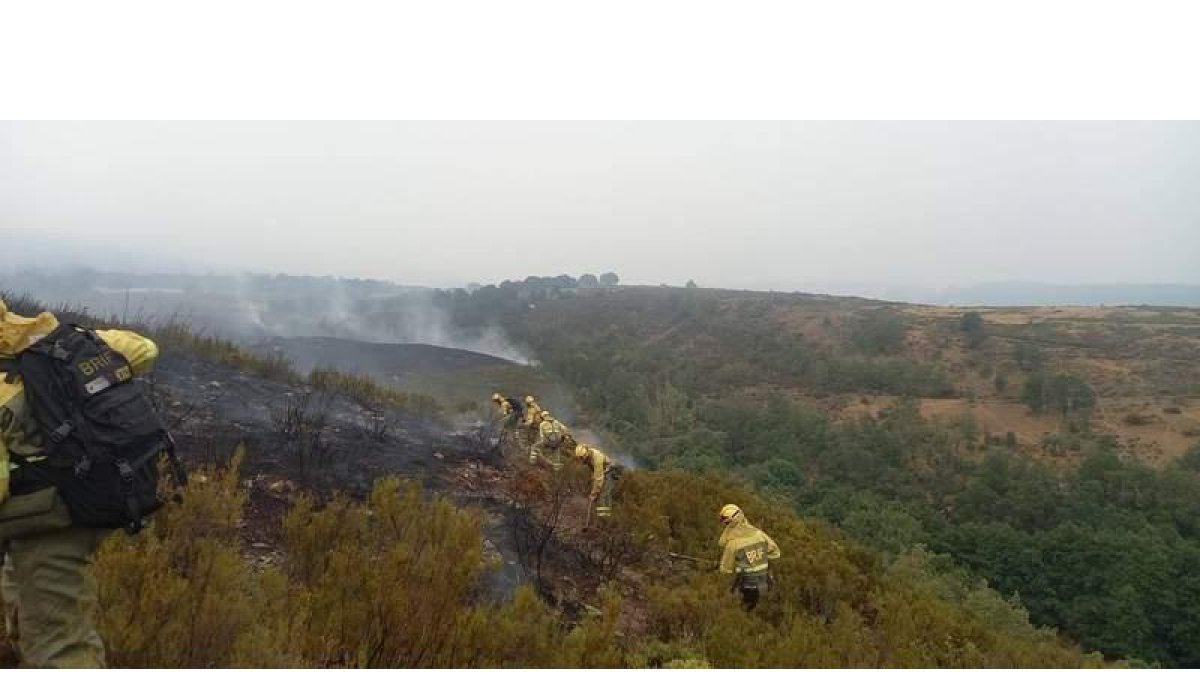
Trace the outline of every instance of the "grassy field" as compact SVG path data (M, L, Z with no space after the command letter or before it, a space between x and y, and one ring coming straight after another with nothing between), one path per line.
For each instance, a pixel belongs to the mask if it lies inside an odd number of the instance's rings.
M1048 368L1078 374L1098 392L1098 402L1092 421L1094 432L1116 436L1125 451L1153 465L1164 465L1200 440L1200 310L1190 308L1106 307L980 308L921 307L905 308L912 317L915 342L934 348L916 356L941 360L953 373L958 390L966 395L952 401L922 402L922 411L947 418L971 413L980 427L994 433L1015 432L1022 447L1038 452L1045 438L1060 431L1061 421L1049 414L1034 415L1016 399L1026 374L1013 356L1020 347L1035 347ZM985 323L986 340L974 350L954 339L963 311L978 311ZM1003 373L1008 385L999 391L995 383L997 373Z

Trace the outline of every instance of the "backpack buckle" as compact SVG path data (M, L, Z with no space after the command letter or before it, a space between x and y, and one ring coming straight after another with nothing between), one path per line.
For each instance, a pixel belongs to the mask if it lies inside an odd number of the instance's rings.
M132 486L134 479L134 471L128 462L122 459L115 463L118 470L121 482L123 486Z
M92 463L90 456L85 455L75 463L74 468L74 473L77 478L81 479L85 478L90 471Z
M71 353L62 347L60 342L56 341L50 349L49 354L51 357L64 362L71 360Z
M50 440L55 444L61 443L71 434L74 429L73 425L69 421L65 421L50 433Z

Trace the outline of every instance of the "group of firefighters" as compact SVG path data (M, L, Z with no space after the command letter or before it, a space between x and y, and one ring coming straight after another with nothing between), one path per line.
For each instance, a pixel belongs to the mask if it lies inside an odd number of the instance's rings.
M563 467L562 457L573 455L578 461L591 467L590 514L604 522L612 515L613 492L620 469L600 448L578 442L569 428L539 404L531 394L521 400L495 392L492 397L496 410L500 436L497 445L502 447L509 443L528 449L528 463L535 465L542 461L557 471ZM740 592L745 609L753 609L773 584L773 577L769 571L769 561L780 558L780 548L766 533L750 524L741 508L733 504L726 504L717 513L723 529L718 542L722 552L720 560L716 562L720 572L733 576L732 589Z
M123 498L125 507L107 515L144 524L131 487L133 471L121 453L149 453L134 436L132 423L104 427L111 443L96 455L94 421L82 414L89 396L108 396L101 405L119 402L118 410L140 415L149 404L143 390L129 387L154 364L159 352L153 341L130 331L85 329L62 324L48 311L32 318L14 313L0 300L0 555L4 559L0 591L5 601L4 624L9 637L18 643L23 665L30 667L103 667L105 649L95 627L94 614L98 606L92 565L98 544L118 525L95 520L100 510L79 508L80 495L96 498L100 486ZM530 463L544 462L559 470L569 455L592 468L589 516L606 522L612 514L613 491L619 468L600 448L577 442L570 430L528 395L521 401L497 393L492 397L498 408L503 441L510 437L527 450ZM740 507L728 503L718 511L724 530L719 541L722 551L719 570L731 575L747 609L772 585L767 563L781 555L775 541L748 522ZM43 397L53 380L36 368L48 364L71 376L71 396ZM66 442L82 444L83 460L63 465ZM73 424L51 425L50 413L66 415L85 426L75 438ZM93 456L114 461L117 471L88 471ZM51 474L58 478L48 483L40 478ZM162 443L156 440L152 452L159 453Z
M569 428L536 402L530 394L522 400L504 396L498 392L491 397L497 408L500 437L498 445L513 443L528 450L528 462L535 465L542 461L557 471L562 469L564 457L573 457L582 464L590 465L592 474L589 504L591 515L603 522L611 516L613 491L620 469L601 449L577 441Z

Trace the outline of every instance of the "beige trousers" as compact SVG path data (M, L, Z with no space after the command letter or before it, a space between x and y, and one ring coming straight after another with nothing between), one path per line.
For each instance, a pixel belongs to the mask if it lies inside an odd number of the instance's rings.
M23 667L103 667L105 663L104 647L95 627L97 603L96 582L91 568L99 543L112 531L72 526L65 506L52 488L30 494L11 497L0 506L0 547L6 555L0 584L5 606L5 622L9 637L18 645Z

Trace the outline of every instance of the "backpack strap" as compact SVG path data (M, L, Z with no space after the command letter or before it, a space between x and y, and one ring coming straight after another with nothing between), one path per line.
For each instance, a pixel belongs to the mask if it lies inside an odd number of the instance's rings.
M51 343L45 340L41 340L27 347L24 351L38 353L65 362L71 359L71 353L62 347L58 339Z
M129 520L125 528L130 535L136 534L144 526L142 511L134 492L134 471L127 459L121 458L114 462L119 474L120 484L120 490L126 501L126 510Z

